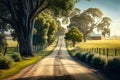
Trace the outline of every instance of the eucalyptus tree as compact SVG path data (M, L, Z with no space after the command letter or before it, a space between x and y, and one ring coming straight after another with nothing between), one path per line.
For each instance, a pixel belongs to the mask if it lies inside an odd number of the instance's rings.
M34 26L35 18L37 15L46 9L49 9L53 11L55 15L60 14L60 15L64 15L68 13L73 7L76 1L79 1L77 0L0 0L0 21L5 22L11 25L15 31L18 38L19 48L21 56L33 56L32 51L32 38L33 36L32 31Z
M41 13L36 17L35 22L35 28L37 31L34 36L33 39L33 44L36 45L41 45L42 46L46 44L49 44L54 40L55 34L57 30L57 25L56 21L51 14L50 14L43 12Z
M65 34L65 39L67 40L71 40L73 44L73 47L75 47L76 42L82 42L83 36L83 35L79 30L78 28L73 26L68 32L68 33Z
M70 19L71 23L70 23L69 27L76 26L77 26L82 33L83 33L84 41L85 43L86 41L86 39L87 35L88 35L93 32L94 29L97 28L99 32L100 30L102 33L108 34L107 30L106 33L105 32L105 28L107 28L108 30L111 20L111 19L107 17L103 17L103 14L101 10L97 8L90 8L88 9L83 11L82 13L75 15Z

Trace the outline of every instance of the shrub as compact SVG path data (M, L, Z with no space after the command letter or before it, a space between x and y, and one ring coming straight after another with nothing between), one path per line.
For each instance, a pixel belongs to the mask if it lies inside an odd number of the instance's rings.
M94 55L94 54L91 53L87 55L86 57L86 61L89 65L90 64Z
M105 71L105 66L107 63L106 57L103 56L99 58L101 59L100 64L99 70L100 69L102 69L100 70Z
M100 64L101 60L99 56L96 56L94 55L91 62L91 65L96 68L98 69L102 66Z
M105 66L107 62L106 57L102 56L100 56L94 55L91 61L91 65L94 67L103 71L105 70Z
M86 61L86 56L89 54L87 53L83 53L82 55L81 53L80 60L82 61Z
M12 54L11 56L15 62L17 62L21 61L21 59L20 55L15 53L16 54Z
M108 59L108 61L105 67L106 71L110 73L120 73L120 58L111 58L113 59Z
M76 53L75 56L77 59L81 59L80 58L81 53Z
M9 59L11 58L4 56L6 57L1 56L3 57L0 57L0 69L6 69L10 68L13 61L11 60L13 59Z

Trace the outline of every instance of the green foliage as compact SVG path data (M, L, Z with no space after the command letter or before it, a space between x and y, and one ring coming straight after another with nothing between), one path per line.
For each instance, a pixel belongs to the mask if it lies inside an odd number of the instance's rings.
M103 34L107 35L105 34L110 35L110 31L109 27L110 25L111 19L107 17L104 17L102 11L100 9L96 8L89 8L86 10L83 11L85 12L79 13L75 15L70 18L70 22L71 22L69 26L71 28L73 26L77 26L82 33L83 33L84 37L84 41L86 41L86 37L90 35L89 34L93 32L93 28L94 30L95 28L99 31L101 31L101 33L105 33Z
M12 62L12 58L11 60L10 58L6 56L4 57L5 56L0 56L0 69L6 69L10 68L13 61Z
M22 61L21 60L21 56L19 54L15 53L11 55L12 59L16 62Z
M45 12L43 12L37 16L35 22L35 28L37 31L35 35L34 34L33 43L35 45L43 45L52 43L54 40L54 36L57 30L57 25L55 20L52 15L51 17L51 14L48 14Z
M33 35L34 21L35 19L38 15L39 14L43 11L47 10L48 9L54 12L51 14L57 14L62 13L59 15L67 15L67 13L68 13L72 10L76 0L0 0L0 22L4 22L5 23L10 24L15 31L17 36L18 41L20 48L20 52L21 56L33 56L32 51L32 45ZM39 34L40 35L46 35L40 39L44 42L40 42L43 43L47 43L47 41L51 43L51 41L53 37L54 36L51 36L54 32L50 33L52 34L50 35L47 34L48 30L48 28L52 28L47 26L49 26L49 22L48 24L42 25L46 27L46 29L43 29L43 33ZM41 20L43 24L47 20ZM48 19L48 17L44 17L47 19ZM51 21L53 23L54 23L52 19ZM56 25L52 24L50 25L54 25L54 26ZM49 35L50 37L48 38ZM35 44L37 45L36 42ZM52 32L52 29L51 30Z
M64 16L68 15L71 10L73 9L75 2L76 1L78 0L48 0L50 5L50 9L54 11L54 15L57 16L64 15Z
M80 60L85 62L88 54L90 53L78 53L80 52L76 53L75 57Z
M75 42L81 42L82 40L83 35L82 34L77 27L72 27L68 32L67 34L66 32L65 39L67 40L71 40L73 42L73 46L75 46Z
M85 62L86 60L86 55L87 57L88 53L82 53L80 57L80 60Z
M108 59L107 64L105 66L106 71L109 73L120 73L120 58L118 57L116 58Z
M96 68L98 69L102 66L100 64L101 58L98 56L93 55L95 56L92 58L91 65Z
M88 54L86 57L86 61L89 65L90 64L94 55L95 54L89 53Z
M76 53L74 57L77 57L75 58L80 59L81 53Z

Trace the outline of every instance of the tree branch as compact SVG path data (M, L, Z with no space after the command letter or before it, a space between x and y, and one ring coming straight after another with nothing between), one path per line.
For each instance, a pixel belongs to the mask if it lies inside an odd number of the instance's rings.
M37 9L35 13L33 14L32 19L33 19L41 12L47 8L48 8L48 5L45 6L45 7L41 9Z

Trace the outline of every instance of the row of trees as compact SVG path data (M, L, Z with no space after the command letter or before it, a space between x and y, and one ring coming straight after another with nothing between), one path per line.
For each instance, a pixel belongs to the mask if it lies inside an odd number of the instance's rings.
M86 41L86 37L90 36L91 33L94 32L94 29L97 29L97 31L101 31L101 34L105 37L106 35L110 36L110 30L109 25L110 27L110 23L112 20L108 17L104 17L102 11L100 9L96 8L90 8L86 10L84 10L81 14L80 11L81 13L80 9L76 8L75 8L68 17L64 18L63 21L63 22L67 24L69 21L70 18L70 25L68 27L69 30L67 34L66 32L66 36L65 39L67 40L71 40L73 44L73 47L75 47L75 43L77 42L81 42L83 38L85 43Z
M54 41L55 37L55 34L57 30L57 25L56 21L51 14L50 14L43 12L37 16L35 20L35 29L37 30L33 37L33 45L41 45L42 46L46 44L50 44Z
M86 37L90 35L90 33L91 33L95 30L93 29L97 29L97 31L101 32L102 35L105 36L107 35L110 36L110 30L109 25L110 27L110 23L112 20L108 17L104 17L102 11L100 9L96 8L90 8L86 10L85 10L81 13L79 9L77 8L75 8L70 16L69 15L70 21L70 25L67 27L70 28L74 26L78 27L79 29L83 34L84 41L86 41Z
M38 14L47 9L51 10L54 14L54 16L58 16L63 15L65 16L67 14L72 10L74 5L78 0L0 0L0 22L3 22L10 25L14 30L17 36L19 45L19 48L21 56L33 56L32 51L33 30L35 21L35 17L36 18Z

